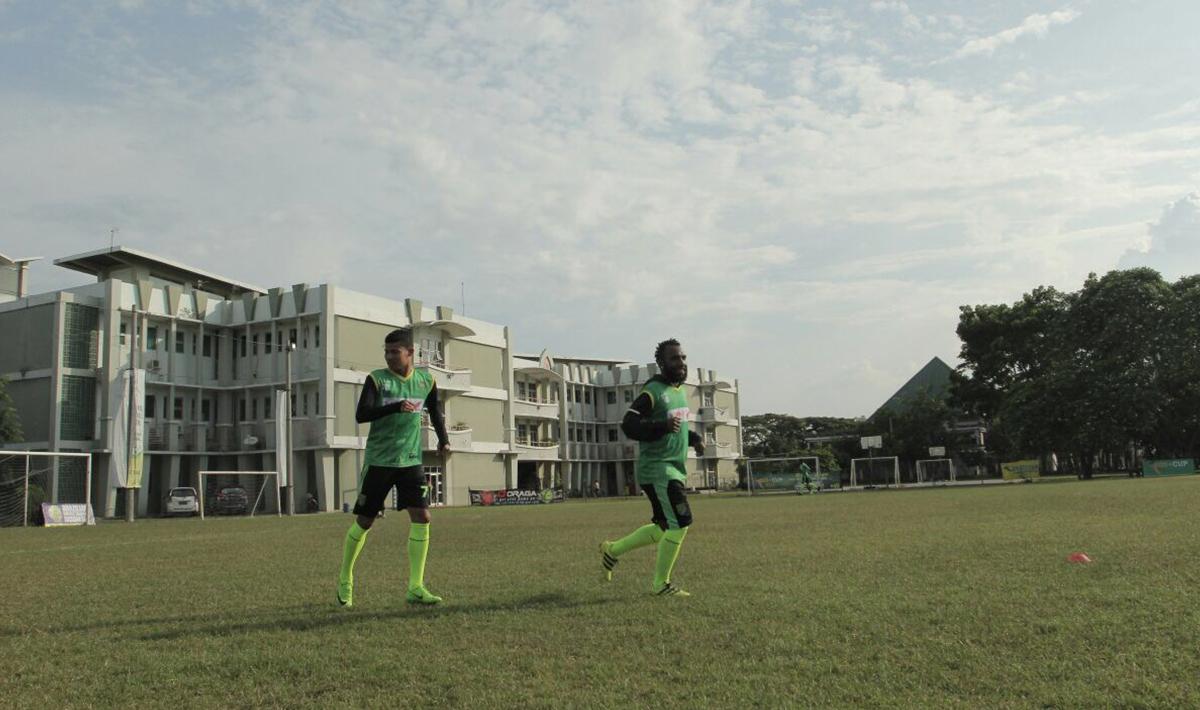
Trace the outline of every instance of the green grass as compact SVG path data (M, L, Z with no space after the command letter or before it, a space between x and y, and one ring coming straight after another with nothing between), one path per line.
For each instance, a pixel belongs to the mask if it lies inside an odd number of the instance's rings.
M696 524L687 539L675 577L694 597L661 599L647 595L653 551L637 550L623 559L612 584L601 583L596 544L645 522L649 506L641 501L608 501L522 508L435 510L428 582L448 603L436 609L403 604L405 517L393 513L376 525L357 567L356 608L346 611L332 606L341 544L350 517L338 514L246 520L157 520L83 528L0 530L0 697L5 707L64 706L563 707L935 706L942 707L1200 706L1200 573L1200 478L1182 478L747 498L693 496ZM1066 563L1074 550L1091 554L1091 566Z

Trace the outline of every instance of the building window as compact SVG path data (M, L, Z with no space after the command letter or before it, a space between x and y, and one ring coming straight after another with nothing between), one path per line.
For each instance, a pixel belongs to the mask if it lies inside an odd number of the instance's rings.
M246 398L239 399L239 413L238 422L246 420Z
M206 422L210 421L211 415L211 404L209 400L206 399L201 401L201 420Z
M202 339L202 356L207 357L211 357L212 351L212 336L208 335L204 335Z
M265 420L271 418L271 397L268 396L263 399L263 414Z
M592 400L591 395L591 390L588 388L584 388L584 400L585 404L591 404Z
M253 334L251 338L251 355L258 355L258 334Z
M251 420L258 420L258 408L257 404L258 400L256 398L251 400Z
M591 427L587 427L585 430L586 442L590 443L594 441L593 431Z
M127 326L123 321L120 325L120 332L119 341L120 345L124 346L126 344Z
M308 326L305 326L303 330L303 342L302 347L306 349L308 348L309 338L309 332L310 330Z
M147 419L151 419L155 418L155 402L156 398L152 395L146 395L144 399L144 417Z
M264 333L264 354L270 353L271 351L273 337L271 332Z
M308 416L308 409L309 397L308 393L304 393L302 397L302 416Z
M517 382L517 399L526 399L526 386L524 382Z
M297 399L295 393L292 393L290 399L290 416L294 418L296 415L297 408L296 407L297 403Z
M617 429L614 427L608 429L608 442L614 442L618 441Z
M243 358L247 356L247 339L245 335L239 336L240 346L240 354Z
M174 420L178 421L183 419L184 406L182 397L174 397L173 418Z
M633 399L633 394L631 389L625 389L624 392L624 401L627 403L632 403Z
M176 330L175 337L175 352L178 354L184 354L185 350L185 334Z
M146 350L151 351L157 350L157 326L149 326L146 330Z
M607 397L607 404L616 404L616 391L610 390L606 393Z
M289 343L294 346L297 342L297 330L293 327L289 332Z
M194 357L197 353L197 343L198 337L194 334L190 334L191 342L191 353Z
M316 325L314 328L314 346L319 349L320 346L320 326Z

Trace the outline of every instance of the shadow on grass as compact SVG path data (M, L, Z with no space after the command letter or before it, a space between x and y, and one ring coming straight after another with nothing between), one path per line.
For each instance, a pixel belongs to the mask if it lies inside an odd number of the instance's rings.
M189 625L179 628L134 635L136 639L146 641L163 641L191 637L209 637L279 631L306 632L335 627L406 618L425 620L464 614L477 614L504 611L555 610L612 604L616 599L579 599L560 592L546 592L525 598L493 603L457 604L452 602L430 607L403 604L377 610L339 609L330 604L311 604L300 607L298 615L276 615L272 618L263 618L241 623L213 623Z

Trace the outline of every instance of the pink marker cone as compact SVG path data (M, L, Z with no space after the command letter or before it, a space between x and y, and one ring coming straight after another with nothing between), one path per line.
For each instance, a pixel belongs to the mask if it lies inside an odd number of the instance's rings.
M1067 561L1073 563L1090 563L1094 561L1084 552L1076 552L1071 554L1067 557Z

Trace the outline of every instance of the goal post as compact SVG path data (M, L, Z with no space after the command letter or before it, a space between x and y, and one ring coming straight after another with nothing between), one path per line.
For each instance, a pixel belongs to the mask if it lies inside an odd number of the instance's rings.
M819 486L821 474L820 459L815 456L801 456L797 457L779 457L750 459L746 460L747 480L747 490L749 494L793 492L803 489L806 484L804 480L806 475L809 480L807 485Z
M927 482L933 483L938 482L955 482L956 474L952 458L933 458L931 459L916 460L917 480L922 483Z
M866 486L900 486L899 458L895 456L885 456L883 457L871 457L855 458L851 460L851 487Z
M92 458L89 453L75 452L48 452L5 450L0 452L0 526L27 526L31 524L57 525L94 524L95 520L92 508ZM43 516L43 504L49 504L48 512Z
M282 515L279 475L277 471L199 471L198 476L199 513L202 520L207 516L224 515L245 515L252 517L258 512L274 513L277 517ZM274 511L266 509L271 501L274 505Z

